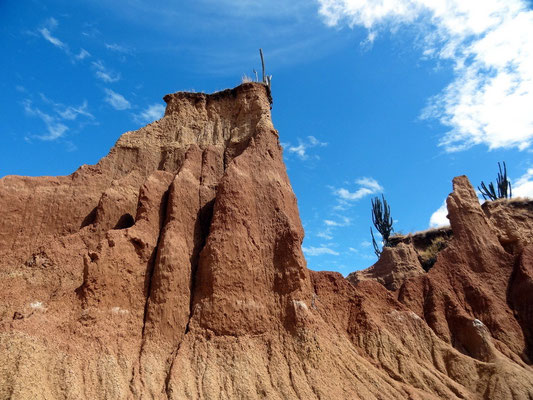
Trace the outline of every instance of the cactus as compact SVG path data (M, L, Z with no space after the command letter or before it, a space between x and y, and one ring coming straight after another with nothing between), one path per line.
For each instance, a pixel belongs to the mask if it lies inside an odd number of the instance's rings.
M392 231L393 233L392 223L393 225L393 220L390 214L390 207L382 194L382 200L376 197L371 200L372 208L372 220L373 224L377 231L381 234L383 246L385 247L389 245L389 238ZM380 256L381 252L373 234L372 228L370 228L372 238L372 242L375 252L378 257Z
M485 200L496 200L502 198L512 198L512 191L511 184L507 177L506 165L503 161L503 172L501 166L499 162L498 163L499 171L496 182L497 186L497 193L493 183L489 182L488 188L482 180L481 187L477 187Z
M381 253L381 251L377 243L373 234L372 228L370 228L370 231L372 239L372 243L374 250L375 253L378 258L380 257Z

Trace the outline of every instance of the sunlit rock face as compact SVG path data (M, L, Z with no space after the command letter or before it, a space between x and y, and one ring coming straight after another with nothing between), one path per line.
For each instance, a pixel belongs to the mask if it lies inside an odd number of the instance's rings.
M448 202L453 235L428 274L420 265L415 248L406 244L390 250L373 273L351 282L336 273L308 271L301 247L304 234L295 198L285 168L277 132L271 122L269 93L263 84L251 83L213 94L179 93L164 96L168 106L163 118L137 131L124 133L107 156L94 166L83 166L70 176L30 178L10 176L0 179L0 399L323 399L530 398L533 394L531 355L532 252L527 240L528 223L521 224L520 245L503 247L501 237L509 237L513 216L500 225L480 207L465 176L456 179Z

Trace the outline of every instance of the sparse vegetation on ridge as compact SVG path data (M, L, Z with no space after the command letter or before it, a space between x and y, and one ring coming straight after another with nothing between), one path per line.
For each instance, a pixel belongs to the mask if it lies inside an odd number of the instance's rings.
M442 250L447 246L447 241L445 237L439 236L432 240L431 244L423 250L419 252L419 260L421 264L423 269L427 272L432 268L436 261L438 253Z
M261 83L266 86L269 100L269 101L272 106L273 101L271 93L271 87L272 75L268 75L266 74L264 58L263 52L261 48L259 50L260 54L262 69L262 78ZM241 83L259 82L258 74L254 67L252 71L255 77L255 81L250 77L246 74L242 74Z

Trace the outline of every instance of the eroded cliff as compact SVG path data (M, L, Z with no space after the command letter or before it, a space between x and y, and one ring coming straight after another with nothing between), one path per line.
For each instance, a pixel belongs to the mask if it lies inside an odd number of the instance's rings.
M330 399L533 398L533 373L531 367L531 246L526 243L528 223L524 221L521 246L500 243L504 231L514 244L510 219L496 230L474 200L466 178L457 179L449 203L453 237L430 271L387 277L390 291L372 278L353 284L336 273L308 271L301 247L303 232L295 198L287 176L277 134L271 123L268 93L262 84L250 83L212 95L179 93L166 96L167 108L164 118L137 131L124 133L110 153L95 166L84 166L70 176L53 178L6 177L0 180L0 204L4 217L0 222L0 398L13 399L214 399ZM390 262L415 259L408 249Z

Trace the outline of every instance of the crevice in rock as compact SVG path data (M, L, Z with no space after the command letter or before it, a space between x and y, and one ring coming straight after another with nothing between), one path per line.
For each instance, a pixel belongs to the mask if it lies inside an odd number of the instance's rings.
M182 340L177 347L172 353L170 358L171 360L170 365L167 371L165 378L165 385L164 390L168 400L171 396L170 389L170 384L171 374L174 364L175 360L183 342ZM190 317L189 320L190 322ZM187 326L188 328L188 323Z
M197 216L197 220L195 228L195 235L199 240L196 242L191 259L191 270L190 293L189 316L185 330L186 335L189 331L189 326L193 314L194 298L197 282L197 276L200 254L206 244L209 233L213 215L214 205L216 197L209 201L204 205L202 207L202 186L204 186L203 178L204 176L204 168L206 165L207 150L205 150L202 155L202 163L200 177L200 181L198 193L198 198L199 210ZM198 230L198 236L196 236L197 232Z
M83 220L80 226L80 229L93 224L96 222L97 213L98 205L91 210L91 211Z
M505 251L507 253L511 255L514 255L516 250L519 245L520 244L515 241L516 242L511 242L503 240L504 239L499 236L497 237L498 241L501 246Z
M533 329L531 324L533 313L533 306L529 300L524 294L531 291L527 286L528 279L524 274L522 270L522 266L524 254L523 253L518 256L515 259L506 294L507 303L512 311L515 318L523 332L525 343L525 348L520 356L525 363L532 365L533 361Z
M200 206L197 216L197 220L195 228L195 236L199 239L195 244L191 260L190 291L189 316L185 327L183 339L177 345L167 360L168 368L165 378L165 385L164 390L168 400L171 398L170 380L173 367L176 359L186 335L189 333L191 320L193 315L194 295L197 283L197 276L199 260L199 256L206 243L212 219L215 200L214 198L202 206L201 190L203 183L203 177L205 162L206 151L204 151L202 158L202 168L200 176L200 183L198 193L198 203Z
M166 393L167 399L171 397L170 383L172 370L175 360L178 355L183 342L190 329L190 324L193 316L194 296L197 284L197 277L200 254L206 243L209 234L213 213L215 198L211 199L201 197L210 191L203 192L207 185L204 181L204 174L208 173L205 169L209 167L207 159L208 150L204 150L202 156L202 161L199 179L197 198L198 210L194 227L194 243L189 261L190 265L189 300L189 309L187 321L185 325L182 338L177 342L165 361L165 368L164 393ZM145 344L145 328L148 315L149 300L152 294L150 284L150 289L147 293L147 300L145 305L142 336L142 342L139 354L139 367L142 371L141 364L142 362L141 357L143 353ZM161 229L157 248L159 252L159 242L165 226L170 222L171 218L168 214L170 210L165 210L166 219ZM150 282L155 270L157 261L160 256L156 253L150 273Z
M142 337L144 341L144 334L147 316L149 301L151 293L152 281L156 263L158 258L158 253L163 231L165 227L169 220L169 216L167 215L168 207L169 194L171 189L171 185L164 194L161 201L160 208L160 213L159 232L156 245L154 248L152 257L150 259L145 280L146 296L143 317Z
M119 230L128 228L133 226L135 223L134 217L131 214L127 213L121 216L117 222L113 229L115 230Z
M189 331L189 325L193 314L194 296L197 284L197 274L200 254L206 244L210 226L212 219L214 207L215 199L213 199L200 208L197 219L198 227L200 234L200 240L196 243L191 260L191 272L190 293L189 318L185 330L186 335Z
M162 197L160 208L159 232L156 245L154 248L152 255L149 261L145 279L145 303L143 313L143 323L141 333L141 344L138 355L138 367L140 373L141 367L141 356L143 351L146 323L148 312L149 302L152 286L152 281L156 262L163 230L168 220L167 211L169 194L170 192L170 185ZM134 394L134 387L133 383L135 379L135 367L133 367L132 373L132 377L130 381L130 391ZM163 219L163 222L160 220Z

